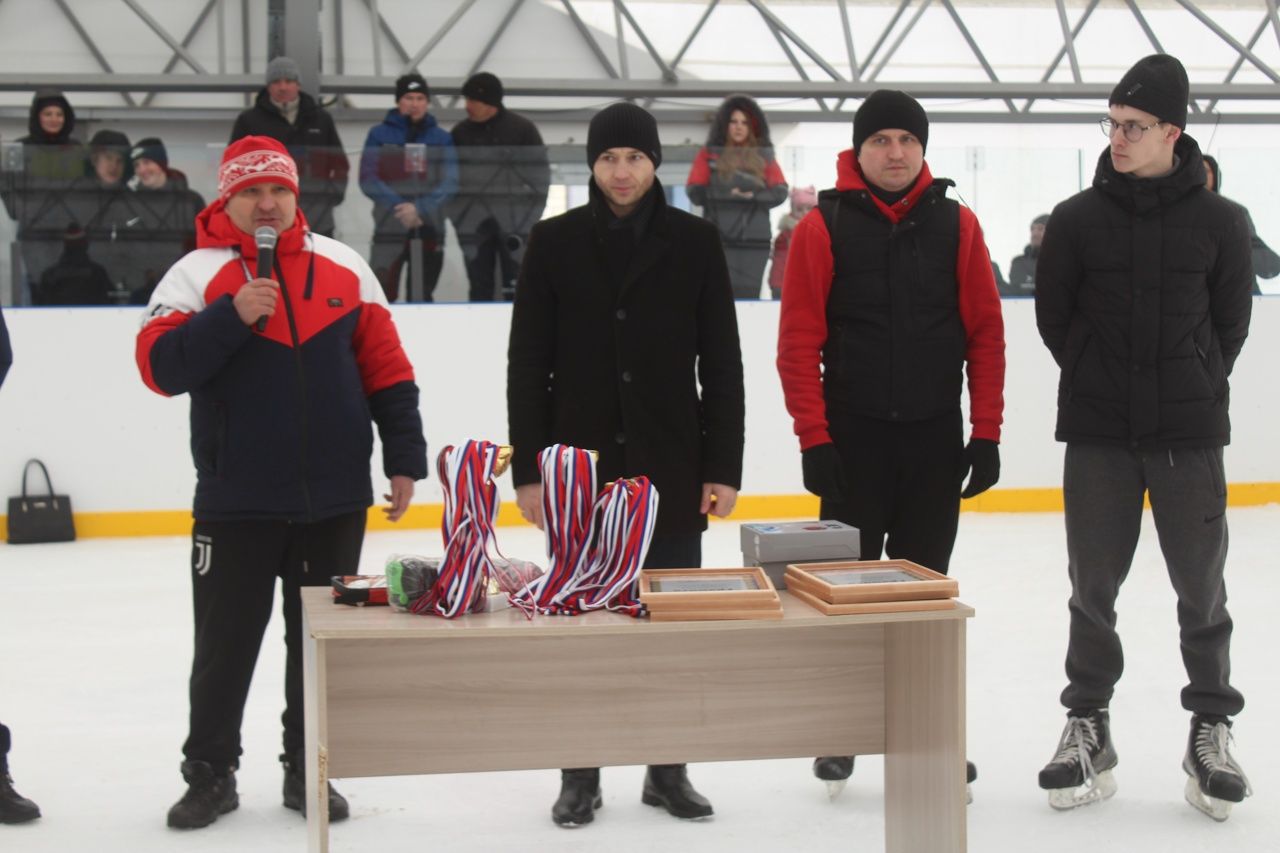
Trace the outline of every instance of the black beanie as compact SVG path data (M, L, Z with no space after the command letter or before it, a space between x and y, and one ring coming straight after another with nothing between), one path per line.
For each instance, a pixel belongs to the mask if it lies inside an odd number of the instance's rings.
M145 158L153 161L162 167L168 167L168 160L167 151L162 141L158 138L150 137L139 140L130 151L129 160L134 161Z
M662 155L656 120L649 112L634 104L627 102L618 102L595 114L589 125L587 141L587 162L589 167L593 167L600 154L611 148L633 148L642 152L650 158L656 168L661 165Z
M461 91L464 98L481 102L496 107L501 107L504 93L502 83L498 77L488 72L480 72L470 77L463 85Z
M873 92L862 103L855 114L854 122L853 145L855 158L864 141L877 132L886 129L902 129L910 132L918 138L923 149L927 149L929 121L926 112L916 99L903 91L882 89Z
M395 99L397 102L406 94L414 92L419 92L425 96L429 96L429 90L427 82L423 76L417 73L409 73L398 78L395 83Z
M1139 60L1124 76L1111 93L1109 104L1127 106L1150 113L1160 120L1185 129L1187 117L1189 96L1189 82L1185 69L1177 58L1164 54L1154 54Z

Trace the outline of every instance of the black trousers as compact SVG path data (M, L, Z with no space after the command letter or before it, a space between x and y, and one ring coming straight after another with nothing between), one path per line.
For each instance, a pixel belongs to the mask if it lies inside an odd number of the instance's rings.
M433 295L442 271L444 262L443 241L434 231L421 235L422 246L420 259L414 256L412 240L416 234L375 232L369 264L383 287L384 292L389 302L395 302L400 295L402 282L405 290L405 302L433 302ZM412 266L420 262L422 266L422 294L412 293Z
M4 762L11 747L11 734L9 728L0 722L0 766Z
M358 566L367 516L363 510L308 524L277 521L196 522L193 527L192 572L194 623L194 656L189 689L190 701L189 735L183 747L185 758L210 762L216 769L237 767L242 752L240 734L246 700L264 632L272 614L276 578L281 579L286 653L283 749L292 756L304 747L300 587L329 585L332 575L353 573Z
M843 502L821 501L820 518L841 521L859 528L862 560L876 560L885 552L890 559L905 559L946 574L957 534L961 484L960 471L963 436L962 414L958 411L924 421L901 423L854 416L831 417L830 431L842 461L848 491Z
M524 245L528 235L504 235L494 219L486 219L474 232L458 233L459 241L463 250L469 283L469 300L473 302L502 301L512 301ZM507 245L511 238L521 241L519 248Z

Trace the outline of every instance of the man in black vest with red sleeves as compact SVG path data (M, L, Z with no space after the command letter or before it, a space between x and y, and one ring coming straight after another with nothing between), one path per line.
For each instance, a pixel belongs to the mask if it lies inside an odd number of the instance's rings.
M841 520L860 529L862 559L902 558L946 574L957 531L960 500L980 494L998 481L1005 359L1000 301L981 228L972 212L944 195L951 180L934 180L924 159L930 123L922 106L906 92L879 90L867 97L854 116L853 148L838 155L836 188L819 194L819 205L796 226L784 280L777 362L786 401L801 446L804 487L821 498L821 518ZM853 770L852 757L817 758L813 771L836 793ZM964 442L961 396L968 373L970 438Z

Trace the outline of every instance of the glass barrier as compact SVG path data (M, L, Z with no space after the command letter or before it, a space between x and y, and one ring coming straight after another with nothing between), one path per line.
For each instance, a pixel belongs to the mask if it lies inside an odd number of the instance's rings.
M370 262L391 301L485 301L511 299L530 229L535 222L587 202L589 173L581 144L540 147L473 146L453 148L393 144L367 151L308 148L293 151L301 176L300 208L313 229L350 245ZM143 304L168 267L196 244L195 216L216 194L216 178L223 142L151 149L168 162L82 146L39 146L0 141L0 305ZM778 298L790 230L813 197L796 189L834 186L839 145L777 148L773 165L739 170L727 176L696 169L699 145L667 145L658 175L670 205L713 219L721 230L737 298ZM956 182L950 194L974 209L982 226L1003 295L1015 298L1032 295L1034 271L1033 222L1057 203L1090 184L1102 144L1093 150L945 147L937 142L928 151L932 175ZM1255 251L1255 268L1262 274L1280 272L1280 257L1263 255L1266 240L1280 241L1280 174L1270 168L1271 151L1243 149L1218 154L1229 194L1249 208L1263 247ZM1258 280L1261 293L1280 293L1280 278Z

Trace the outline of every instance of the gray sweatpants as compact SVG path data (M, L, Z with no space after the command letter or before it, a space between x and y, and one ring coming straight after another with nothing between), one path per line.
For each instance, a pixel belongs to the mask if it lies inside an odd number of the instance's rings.
M1230 686L1229 646L1232 629L1223 575L1228 543L1225 478L1222 447L1135 452L1121 447L1070 443L1066 448L1064 472L1065 519L1072 594L1069 604L1070 632L1066 668L1069 684L1060 697L1067 709L1107 708L1123 669L1123 654L1113 605L1130 568L1140 533L1144 491L1149 497L1160 545L1177 598L1182 655L1189 682L1180 695L1184 709L1194 712L1232 716L1243 708L1243 696Z

